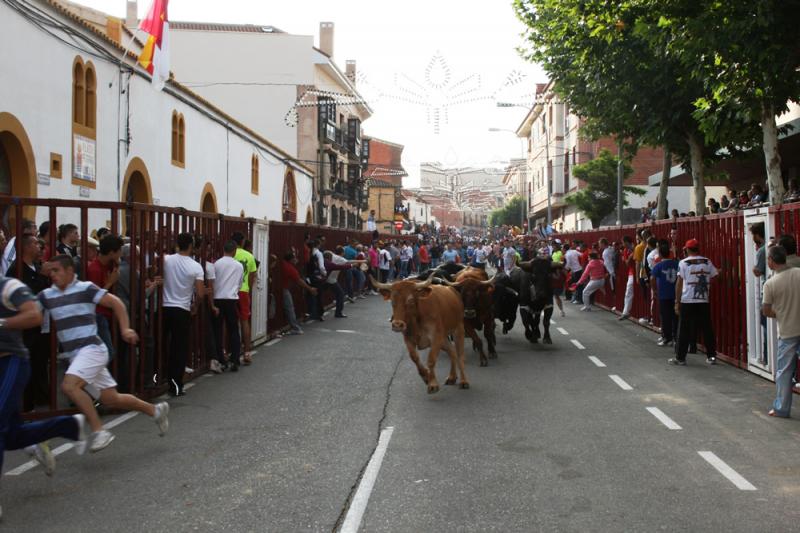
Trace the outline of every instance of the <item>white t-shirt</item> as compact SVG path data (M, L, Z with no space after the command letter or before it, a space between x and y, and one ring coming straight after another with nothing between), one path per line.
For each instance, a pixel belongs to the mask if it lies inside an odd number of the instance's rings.
M164 256L164 293L163 307L177 307L189 311L191 307L191 303L194 292L194 281L204 281L204 271L199 263L190 257L177 254Z
M332 270L328 275L326 282L329 284L333 284L337 283L340 270ZM348 262L345 258L336 254L332 254L332 258L331 262L337 265L347 264Z
M0 262L0 272L4 275L8 270L11 264L14 260L16 256L16 237L12 237L8 242L3 252L2 256L2 260Z
M389 270L390 268L392 258L390 253L386 249L382 249L379 253L379 269L384 270Z
M567 251L564 257L565 263L565 267L573 273L577 272L581 272L583 268L580 263L581 253L577 250L572 248Z
M206 263L207 278L214 281L214 300L238 300L239 289L242 285L244 268L242 264L231 257L224 256L213 263Z
M486 263L488 255L485 248L481 247L475 248L474 258L476 263L482 264Z
M615 250L609 246L603 250L602 255L604 265L608 273L614 275L614 264Z
M656 264L656 260L659 259L660 255L657 247L650 252L648 254L646 258L647 264L649 269L652 270Z
M681 303L708 303L709 299L709 291L711 279L718 275L718 271L708 258L700 256L690 256L680 261L678 274L683 281L683 287L681 297Z
M515 248L510 246L504 249L502 254L503 256L504 270L507 274L515 267L516 261L517 252Z

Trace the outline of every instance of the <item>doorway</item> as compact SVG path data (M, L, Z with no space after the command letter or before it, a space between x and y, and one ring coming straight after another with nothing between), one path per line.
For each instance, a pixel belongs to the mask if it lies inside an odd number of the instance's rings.
M764 235L764 244L768 243L772 235L773 219L769 214L767 209L758 208L744 212L744 237L745 293L747 313L747 338L748 370L768 379L774 380L774 367L777 345L777 328L774 320L769 320L762 316L761 311L763 292L763 286L770 273L768 267L764 266L765 276L756 276L753 271L757 264L757 248L751 229L763 227Z

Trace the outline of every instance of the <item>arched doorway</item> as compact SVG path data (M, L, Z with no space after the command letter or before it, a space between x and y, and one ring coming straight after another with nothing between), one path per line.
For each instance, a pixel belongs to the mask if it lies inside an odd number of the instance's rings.
M0 196L16 196L33 198L37 197L37 185L35 161L31 144L26 132L18 119L9 113L4 112L0 114ZM7 213L3 212L3 222L12 228L14 220L15 211L11 210ZM23 208L23 217L34 220L36 207L31 206Z
M296 222L297 218L297 197L293 169L289 168L285 173L282 200L282 220L288 222Z
M207 181L201 194L201 212L218 214L216 194L213 185Z
M152 204L152 192L150 176L145 164L140 158L134 157L129 163L126 171L121 194L121 201L128 203L133 203ZM128 235L132 224L132 211L126 208L122 231L124 235ZM150 226L146 219L145 221L143 230Z

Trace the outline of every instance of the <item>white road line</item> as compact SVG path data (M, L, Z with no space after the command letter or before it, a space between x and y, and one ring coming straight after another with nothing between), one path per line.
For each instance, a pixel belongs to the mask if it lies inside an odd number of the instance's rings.
M702 457L718 471L730 481L739 489L745 491L754 491L758 489L754 486L729 466L711 451L698 451L698 454Z
M557 329L561 334L566 336L570 334L563 328L559 327Z
M109 430L137 416L139 413L134 411L126 413L104 424L104 428ZM8 476L18 476L36 467L39 463L35 460L31 460L5 473ZM75 443L69 442L52 449L53 456L57 456L60 455L73 448ZM194 385L189 383L185 388L189 388L189 385Z
M679 425L657 407L647 407L646 409L656 418L664 425L671 430L682 430L682 427Z
M352 334L357 332L354 330L336 330L336 332L341 333L348 333Z
M378 444L367 466L345 517L340 533L357 533L359 528L371 494L375 484L386 451L394 429L393 427L386 427L381 433Z
M600 359L595 356L588 356L589 359L598 367L606 367L606 366Z
M617 375L609 375L609 378L617 384L618 386L624 390L633 390L633 388L619 376Z
M571 339L572 344L574 344L577 348L581 350L585 350L586 349L579 341L575 339Z
M276 344L282 340L281 336L277 338L273 339L265 344L267 346L272 346Z

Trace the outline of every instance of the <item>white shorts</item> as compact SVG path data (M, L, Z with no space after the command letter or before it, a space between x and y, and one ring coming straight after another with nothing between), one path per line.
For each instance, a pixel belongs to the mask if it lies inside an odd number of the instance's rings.
M91 345L80 349L72 359L66 374L76 376L84 381L88 384L86 388L87 392L94 397L97 391L102 391L106 389L116 387L117 384L106 367L109 361L109 355L106 346L104 345Z

